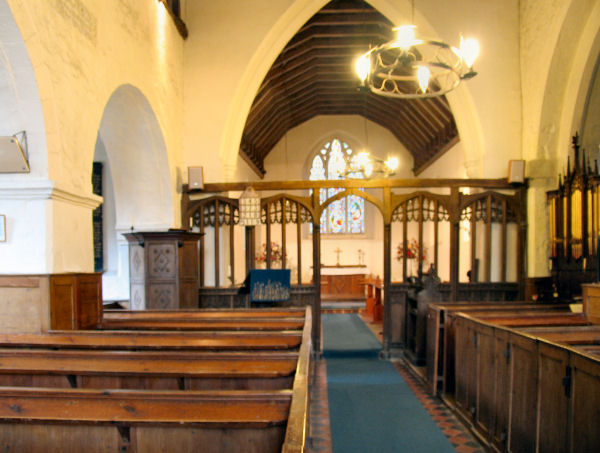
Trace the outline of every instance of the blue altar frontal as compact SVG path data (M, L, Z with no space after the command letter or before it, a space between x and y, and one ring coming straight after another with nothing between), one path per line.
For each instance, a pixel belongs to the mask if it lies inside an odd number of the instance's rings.
M250 302L268 302L285 301L290 299L290 269L254 269L250 271Z

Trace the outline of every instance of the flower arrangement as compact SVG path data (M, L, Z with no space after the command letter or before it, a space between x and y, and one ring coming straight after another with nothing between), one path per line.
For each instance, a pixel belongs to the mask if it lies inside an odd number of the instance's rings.
M282 261L282 258L287 258L287 253L285 257L281 256L283 255L282 250L279 244L275 242L271 242L271 250L270 259L271 263L278 263ZM261 252L256 253L255 260L258 263L266 263L267 259L267 250L266 243L262 243L261 248Z
M409 239L406 249L406 259L417 259L419 256L420 246L416 239ZM397 247L397 251L396 258L398 261L402 261L404 257L404 243L400 243ZM426 262L426 254L427 250L425 246L423 246L422 251L422 260Z

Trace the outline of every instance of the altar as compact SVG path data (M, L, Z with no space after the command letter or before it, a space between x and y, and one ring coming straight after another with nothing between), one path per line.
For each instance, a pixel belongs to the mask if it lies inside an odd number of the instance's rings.
M343 265L337 264L335 265L321 265L321 299L328 301L347 301L351 300L358 301L366 301L364 282L369 272L368 268L364 264L348 265Z

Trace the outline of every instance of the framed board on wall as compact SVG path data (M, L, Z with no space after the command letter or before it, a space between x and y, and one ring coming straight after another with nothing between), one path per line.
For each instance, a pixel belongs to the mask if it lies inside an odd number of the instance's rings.
M5 242L6 240L6 219L5 215L1 215L0 213L0 242Z

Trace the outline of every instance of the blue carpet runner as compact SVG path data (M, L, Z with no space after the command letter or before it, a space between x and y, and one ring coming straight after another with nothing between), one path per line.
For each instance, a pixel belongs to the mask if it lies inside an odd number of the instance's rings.
M355 314L323 315L324 355L326 362L332 445L334 453L373 453L456 452L451 444L423 407L392 364L378 359L381 344L361 319Z

